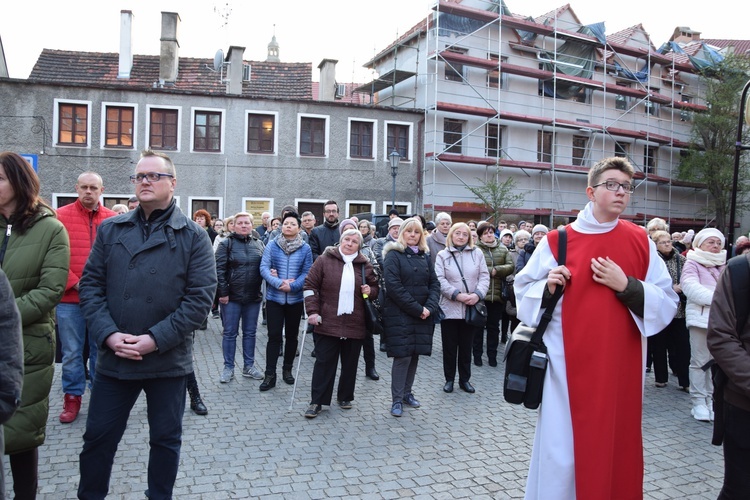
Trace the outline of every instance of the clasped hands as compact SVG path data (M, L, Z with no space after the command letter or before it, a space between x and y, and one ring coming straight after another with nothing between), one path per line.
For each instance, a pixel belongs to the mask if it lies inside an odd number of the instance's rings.
M133 335L121 332L115 332L106 339L106 345L119 357L134 360L142 360L144 355L157 351L157 346L155 341L152 336L147 334L143 335Z

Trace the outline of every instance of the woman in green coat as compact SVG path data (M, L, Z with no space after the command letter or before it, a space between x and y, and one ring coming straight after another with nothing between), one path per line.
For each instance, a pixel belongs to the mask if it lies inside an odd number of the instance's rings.
M3 151L0 158L0 263L10 282L22 320L24 353L24 377L20 408L5 425L5 453L9 455L16 498L35 498L37 489L38 447L44 442L48 412L48 399L54 373L55 339L54 330L54 308L62 297L67 281L70 255L68 235L63 225L56 219L54 211L41 200L39 179L29 164L18 154Z
M507 276L513 273L513 262L508 250L495 236L495 228L491 223L481 222L477 230L478 238L477 246L483 251L490 276L490 284L487 294L484 299L488 312L486 329L487 333L487 350L488 362L491 367L496 367L500 335L500 322L505 306L505 302L502 297L502 288ZM482 358L484 329L476 329L473 346L474 364L482 367Z

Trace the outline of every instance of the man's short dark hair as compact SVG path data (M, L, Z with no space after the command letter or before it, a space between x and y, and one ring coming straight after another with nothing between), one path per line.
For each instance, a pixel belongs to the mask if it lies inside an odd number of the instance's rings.
M338 209L338 203L333 200L329 200L324 203L324 207L328 205L336 205L337 209Z
M390 211L389 209L388 215L394 215L398 216L399 215L399 211L397 209L393 208Z

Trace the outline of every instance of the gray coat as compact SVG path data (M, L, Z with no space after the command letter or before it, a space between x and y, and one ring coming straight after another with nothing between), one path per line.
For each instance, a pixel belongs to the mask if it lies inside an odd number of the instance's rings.
M205 320L211 308L217 284L214 256L208 233L175 207L163 224L151 224L155 227L145 242L139 217L140 210L106 220L101 225L80 283L81 307L91 334L99 348L97 372L117 379L142 379L183 376L192 372L193 331ZM137 335L152 334L158 347L158 351L145 355L140 362L118 357L105 344L107 337L116 331Z

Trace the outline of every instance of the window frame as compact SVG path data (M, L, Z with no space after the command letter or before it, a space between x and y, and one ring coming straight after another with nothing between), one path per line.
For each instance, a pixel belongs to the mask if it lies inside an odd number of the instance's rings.
M655 174L658 166L658 161L659 148L660 147L646 144L643 151L643 169L644 173L651 174Z
M537 162L544 163L552 163L552 159L554 158L554 137L553 132L541 130L537 130ZM545 159L545 155L549 157L546 161ZM547 152L547 146L549 146L549 152Z
M368 212L375 213L377 202L372 200L345 200L345 217L348 218L356 213L352 213L350 209L350 205L369 205L370 209L359 213L364 213Z
M347 159L366 160L374 161L378 157L377 144L376 138L378 137L377 120L358 118L360 117L348 117L347 152ZM370 124L372 128L371 131L371 156L360 156L352 155L352 149L354 124Z
M464 129L467 124L466 120L462 120L446 117L443 120L443 152L446 153L462 155L463 153L463 147ZM453 128L460 128L460 130L453 130ZM452 129L449 131L449 124Z
M192 107L191 110L191 136L190 151L194 153L217 154L223 154L224 152L225 131L226 123L226 110L218 108ZM208 149L196 148L196 128L197 124L196 119L198 114L205 114L210 116L214 116L218 115L220 117L219 134L219 145L218 149ZM206 140L209 141L209 135L207 130ZM211 127L207 123L205 127Z
M297 139L296 143L297 151L297 157L310 158L328 158L329 156L330 136L330 116L326 115L303 113L297 113ZM308 119L313 120L323 120L323 151L319 154L314 152L308 153L302 153L302 135L303 121ZM311 144L315 141L311 140Z
M181 141L182 133L181 129L182 125L182 106L147 105L146 112L146 131L145 131L148 148L155 151L162 151L181 152ZM177 117L176 124L176 143L175 148L155 147L152 143L151 128L152 130L152 122L151 115L152 111L176 112ZM162 133L162 138L165 136Z
M92 105L92 101L65 99L58 99L54 99L53 128L54 146L59 147L66 147L91 149L91 132L92 116L91 118ZM63 105L70 105L84 107L86 108L86 141L81 143L67 142L60 142L61 124L61 118L60 107Z
M137 146L137 141L138 105L134 103L112 102L101 102L100 147L104 149L136 150ZM109 134L108 127L109 123L108 112L111 109L123 110L128 109L132 110L133 115L132 130L130 137L132 143L130 146L124 145L111 145L107 144L108 134ZM117 122L119 126L123 123L120 115L120 118ZM122 137L122 132L117 135Z
M245 144L244 146L246 154L271 155L278 155L278 131L279 113L274 111L250 110L245 110ZM250 150L250 120L251 116L263 116L272 117L273 121L272 132L272 145L271 150L263 150L262 147L258 150ZM259 139L259 142L263 143L263 139Z
M385 120L384 123L384 142L385 146L382 161L389 161L388 156L393 150L392 141L389 145L389 133L392 127L405 128L407 144L406 148L397 148L402 155L400 161L404 163L412 163L414 141L413 137L414 123L409 122ZM401 152L406 151L406 158Z
M614 141L614 147L613 156L616 157L628 159L630 152L630 143L626 142L618 141Z
M505 127L496 123L486 123L485 156L489 158L502 158L503 148L503 136ZM497 136L493 136L491 133L490 127L497 127ZM498 141L494 148L493 148L490 142L494 140Z
M450 62L446 60L444 66L444 79L448 81L452 81L461 83L465 81L466 77L465 70L466 68L464 64L460 63ZM444 48L444 51L464 55L468 53L468 49L459 47L452 46Z
M488 60L498 62L498 69L494 70L488 70L487 75L487 87L495 89L505 90L507 86L507 74L501 71L502 64L507 63L508 59L508 56L502 56L495 53L488 53Z
M573 135L571 145L571 162L573 166L584 166L587 150L588 152L588 145L590 140L590 136L580 135ZM576 144L577 141L582 141L583 145L582 147ZM580 154L576 153L580 152Z

